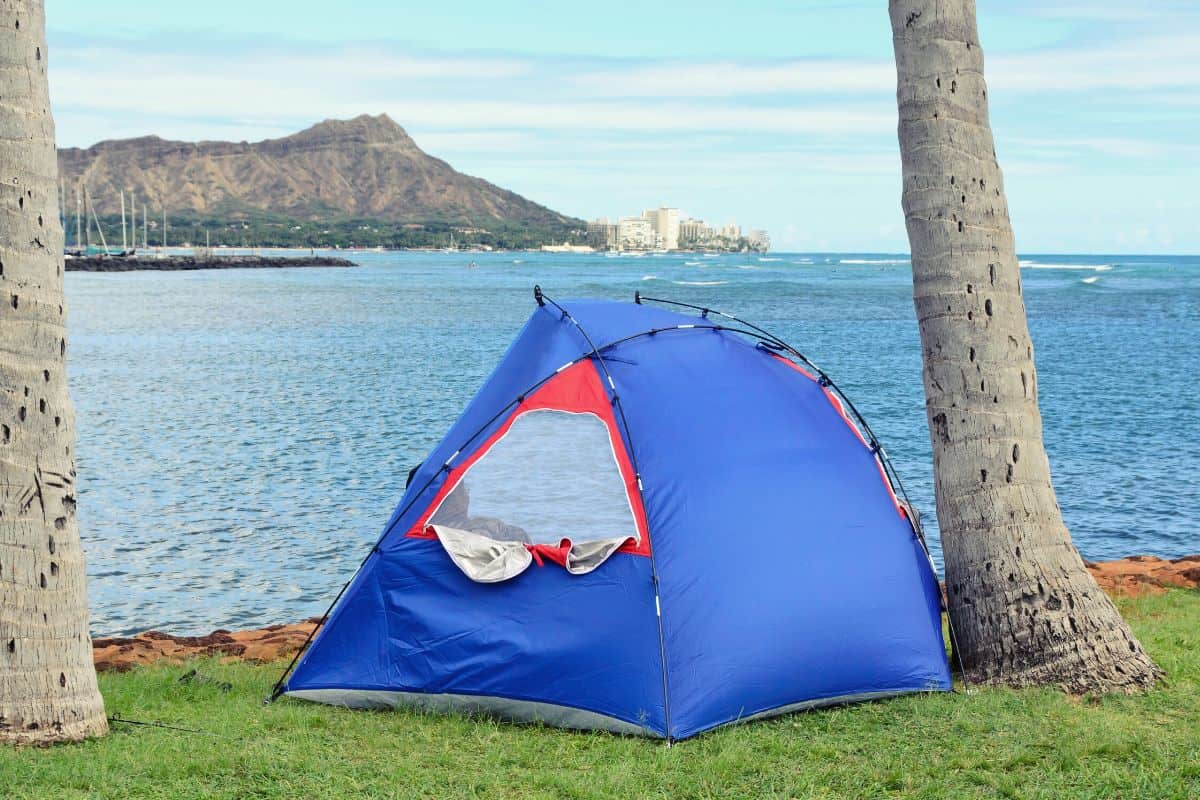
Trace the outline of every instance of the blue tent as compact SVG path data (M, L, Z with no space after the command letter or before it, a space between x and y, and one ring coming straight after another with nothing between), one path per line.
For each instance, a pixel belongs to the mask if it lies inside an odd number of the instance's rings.
M276 693L337 705L475 711L556 725L682 739L724 724L826 705L950 688L936 578L912 511L896 494L885 458L866 425L828 379L793 349L760 329L716 312L684 315L654 305L593 300L553 301L535 290L538 305L513 345L446 436L417 470L374 549L336 602L328 621Z

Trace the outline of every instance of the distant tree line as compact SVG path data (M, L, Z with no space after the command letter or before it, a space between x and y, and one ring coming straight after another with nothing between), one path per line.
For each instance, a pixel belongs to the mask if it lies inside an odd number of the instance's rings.
M168 216L166 243L170 246L203 246L207 241L211 246L327 248L380 247L391 249L416 248L442 248L450 245L452 236L456 248L489 247L497 249L535 249L544 244L583 243L586 232L581 223L545 224L486 221L471 222L436 220L404 222L365 218L344 218L314 221L281 217L260 217L230 220L193 215ZM160 246L164 243L161 218L149 220L145 228L139 225L136 241L142 247L144 231L149 246ZM109 247L121 246L121 220L119 214L99 218ZM77 247L73 221L67 220L67 247ZM91 244L100 245L99 238L93 226ZM133 245L131 234L127 234L128 244Z

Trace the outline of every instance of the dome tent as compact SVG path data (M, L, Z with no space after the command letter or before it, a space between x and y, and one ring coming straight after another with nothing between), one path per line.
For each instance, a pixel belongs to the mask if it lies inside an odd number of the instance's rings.
M538 306L500 363L440 444L414 473L382 536L338 598L316 639L276 688L276 694L353 707L408 707L485 712L516 720L682 739L721 725L806 708L950 687L936 576L911 511L894 491L886 459L866 425L823 373L780 340L736 318L686 315L651 305L596 300L552 301L535 288Z

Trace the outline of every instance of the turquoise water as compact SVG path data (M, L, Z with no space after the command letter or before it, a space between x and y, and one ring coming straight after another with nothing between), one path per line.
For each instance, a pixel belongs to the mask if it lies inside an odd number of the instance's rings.
M770 329L809 355L845 389L882 439L929 527L935 556L939 556L909 266L904 256L828 255L606 257L529 254L372 253L359 256L362 268L68 275L72 388L78 414L79 515L89 559L93 632L106 635L155 628L184 632L259 625L319 615L370 547L400 496L408 470L424 458L495 364L531 310L534 282L556 297L588 295L630 300L635 290L726 310ZM1100 559L1138 553L1172 556L1200 552L1200 406L1192 383L1200 362L1200 257L1029 256L1023 276L1034 339L1047 444L1064 515L1085 558Z

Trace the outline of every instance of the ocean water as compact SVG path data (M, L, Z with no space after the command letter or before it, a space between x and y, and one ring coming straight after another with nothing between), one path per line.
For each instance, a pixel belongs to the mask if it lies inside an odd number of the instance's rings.
M242 270L174 273L68 274L71 383L78 416L79 515L87 552L93 633L101 636L157 628L182 633L255 626L319 615L374 542L403 490L407 471L425 457L498 360L534 306L531 289L538 282L554 297L599 296L630 300L635 291L726 310L773 331L807 354L844 388L883 441L926 523L934 556L940 560L909 266L905 256L803 254L617 257L533 254L357 253L360 269ZM1193 384L1200 362L1200 257L1026 256L1022 274L1034 340L1049 455L1066 520L1084 557L1100 560L1139 552L1171 557L1200 551L1200 400Z

